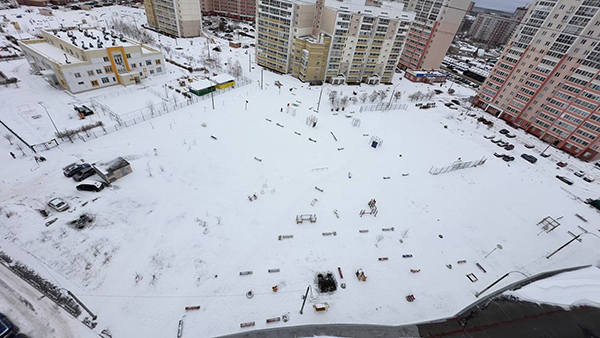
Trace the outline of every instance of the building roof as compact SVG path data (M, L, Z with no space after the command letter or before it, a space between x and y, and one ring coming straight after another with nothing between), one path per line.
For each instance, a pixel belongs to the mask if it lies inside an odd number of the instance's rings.
M340 11L345 11L355 13L360 13L364 15L381 16L393 18L400 18L406 20L413 20L415 15L413 12L404 12L404 4L399 2L391 2L383 1L379 2L379 5L366 5L364 0L325 0L325 6L327 7L336 9Z
M220 74L216 76L210 78L210 80L218 84L223 84L234 80L236 79L227 74Z
M57 29L45 30L45 32L58 38L67 44L80 48L84 46L90 50L104 49L104 48L117 46L126 47L138 45L135 41L123 37L121 40L121 35L114 33L112 35L110 30L103 31L96 28L80 28L82 30L72 27L63 30ZM97 47L99 41L103 43L103 47L99 48ZM74 40L67 35L73 36Z
M97 162L93 164L94 167L105 175L127 166L129 165L129 162L122 158L122 157L118 157L114 159L109 161Z
M81 63L83 61L69 54L57 47L46 42L42 40L38 40L41 42L33 43L28 43L24 45L42 55L43 55L61 65L74 64Z
M211 81L204 79L202 80L195 80L189 86L191 90L197 91L201 91L208 88L213 87L214 85Z

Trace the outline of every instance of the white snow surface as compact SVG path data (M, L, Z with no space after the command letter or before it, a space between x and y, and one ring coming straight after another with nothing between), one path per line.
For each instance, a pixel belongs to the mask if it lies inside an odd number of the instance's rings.
M59 147L41 153L48 161L38 164L29 150L22 153L5 139L0 139L0 249L73 293L98 315L97 333L108 328L114 337L175 336L179 320L184 320L184 336L210 337L243 331L239 323L256 321L255 329L284 326L327 323L406 324L451 316L477 299L474 294L510 270L530 275L553 269L594 263L600 259L597 238L585 235L548 260L545 256L573 238L568 232L580 233L579 225L596 234L600 227L599 214L581 201L600 196L600 180L588 184L572 174L579 169L596 176L593 164L582 162L552 148L548 159L538 156L547 145L519 130L513 130L515 150L505 151L483 137L508 126L476 108L469 111L495 122L491 129L466 116L467 108L449 109L442 104L452 99L464 100L475 93L470 89L454 83L455 95L446 94L450 83L440 87L393 79L408 110L360 112L358 108L382 102L350 104L344 111L332 112L328 98L331 91L359 97L377 90L386 91L388 101L394 86L336 86L310 87L293 78L264 71L264 89L260 89L261 69L254 64L254 49L229 49L225 40L217 38L210 46L221 45L221 60L239 59L253 83L214 97L214 110L210 99L97 138L62 142ZM166 63L168 74L143 81L139 86L118 86L76 95L53 89L39 76L31 75L25 59L0 64L6 75L20 78L19 86L0 87L0 119L33 144L53 139L54 127L38 101L42 101L61 130L100 120L113 129L116 122L101 112L79 121L72 105L89 104L90 97L107 96L106 103L120 116L162 99L148 88L174 82L185 71ZM61 168L75 161L95 162L120 156L129 161L134 171L98 193L75 190L76 183L62 175ZM303 294L319 272L330 272L347 287L328 295L311 290L303 316L299 314ZM42 209L50 198L61 197L71 204L69 211L49 215L58 220L48 227L36 209ZM448 166L458 160L476 160L488 158L483 166L432 176L429 168ZM437 108L420 110L407 97L418 90L425 92L437 89L445 91L433 99ZM177 39L181 52L172 56L183 63L186 54L199 55L207 38ZM64 24L100 20L100 12L54 11ZM109 16L125 13L143 18L143 10L109 6L98 10ZM546 216L560 217L561 226L548 234L536 224ZM80 231L68 223L83 213L93 216L95 222ZM374 197L377 201L378 217L358 215ZM295 217L301 214L318 214L317 223L296 224ZM499 151L513 155L516 159L508 164L492 155ZM572 176L576 183L569 187L556 179L555 174ZM290 321L266 324L265 319L289 314ZM375 135L385 141L379 149L370 148L369 140ZM523 152L537 156L535 166L519 158ZM314 312L312 303L329 303L327 312ZM353 273L361 267L369 279L359 283ZM315 129L305 123L311 114L319 119ZM497 289L521 278L512 273ZM568 161L568 167L557 170L556 161ZM162 37L162 44L175 47L175 41ZM465 275L474 273L479 280L473 284ZM200 310L184 312L185 306L201 306ZM19 10L5 11L14 20ZM322 90L320 112L314 112ZM353 117L361 120L360 127L352 126ZM498 243L504 247L486 257ZM291 239L278 240L278 235L294 235ZM415 295L415 302L405 301L408 294ZM273 83L277 80L284 84L280 91ZM255 69L248 73L248 57ZM524 148L525 143L536 145L534 150ZM251 275L240 276L240 271L254 271ZM336 231L335 237L321 234ZM245 296L252 289L253 299Z
M514 291L508 291L503 294L510 295L529 301L570 307L571 306L581 306L585 305L590 306L600 307L600 269L594 266L584 269L563 273L544 279L534 282Z

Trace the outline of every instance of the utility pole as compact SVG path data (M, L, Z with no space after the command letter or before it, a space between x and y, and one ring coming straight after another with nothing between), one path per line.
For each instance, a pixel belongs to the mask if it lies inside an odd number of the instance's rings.
M210 60L210 40L208 36L207 37L207 45L208 57Z
M261 68L261 90L263 90L263 76L264 68Z
M251 54L252 53L248 52L249 58L249 72L251 72Z
M327 84L323 86L320 92L318 103L317 108L317 112L319 112L320 105L322 93L324 88L328 85Z
M55 129L57 134L58 132L59 134L59 131L53 120L46 107L44 106L42 101L39 101L38 104L44 108Z

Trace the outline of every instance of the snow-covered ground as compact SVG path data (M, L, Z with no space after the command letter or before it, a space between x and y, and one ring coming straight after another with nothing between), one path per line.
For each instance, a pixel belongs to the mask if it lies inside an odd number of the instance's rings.
M0 230L3 251L76 294L98 315L98 331L108 328L114 337L174 336L183 317L184 335L205 337L240 332L240 323L256 321L255 328L316 323L406 324L450 316L477 299L473 295L507 272L517 270L528 275L557 268L594 263L600 259L597 238L585 235L549 259L545 256L568 241L583 228L597 234L600 227L599 214L581 201L600 194L599 182L587 183L571 174L575 170L594 171L593 166L551 149L550 159L537 156L547 145L518 130L513 151L505 151L482 137L507 126L478 110L469 111L496 121L490 129L467 115L466 109L450 110L442 102L470 97L475 92L456 84L457 93L436 95L437 108L421 110L407 96L418 90L425 92L441 88L395 79L407 110L359 112L360 102L333 113L327 98L332 89L352 97L383 89L390 96L393 86L341 86L309 87L293 78L264 71L264 90L258 82L215 96L215 110L208 100L86 142L65 143L42 154L48 161L37 165L29 151L24 156L4 139L0 144ZM29 75L26 62L19 60L0 65L0 70L13 70L21 80L18 87L0 88L1 117L30 139L48 140L54 130L36 101L44 101L58 125L77 123L71 104L89 101L89 97L130 89L115 87L74 96L53 89L41 78ZM76 191L76 183L62 175L60 168L75 161L97 162L119 156L129 160L134 171L99 193ZM303 315L299 314L303 294L319 272L332 272L347 288L323 295L312 289ZM38 212L53 197L62 197L72 205L68 212L50 214L59 220L48 227ZM451 166L458 159L469 161L487 157L487 162L478 167L437 175L428 174L431 167ZM183 74L180 69L168 64L169 74L142 83L147 86L163 84ZM548 234L537 225L546 215L559 219L561 226ZM67 223L85 212L95 221L85 229L76 229ZM145 105L147 96L119 104L122 114ZM42 117L34 120L14 109L24 104L36 106ZM377 200L378 216L358 215L373 198ZM317 214L317 223L296 224L295 217L301 214ZM248 60L242 49L224 52L224 58ZM493 156L498 151L512 154L517 159L507 163ZM290 321L266 324L265 319L289 314ZM554 177L558 174L570 176L576 183L569 187ZM327 312L314 312L312 303L329 302ZM373 135L383 139L383 145L375 150L369 143ZM361 267L369 279L360 283L353 275ZM520 158L522 152L539 157L534 165ZM259 67L243 75L259 81ZM511 274L497 288L518 280L518 274ZM315 129L305 121L311 114L319 118ZM557 170L556 161L568 161L569 167ZM323 93L319 114L315 112L321 89ZM184 307L197 305L202 308L185 313ZM287 109L288 104L297 104L295 115ZM409 293L417 297L413 303L405 300ZM466 275L472 273L479 279L472 283ZM504 247L487 256L498 243ZM534 150L524 148L524 143L535 144ZM361 119L359 128L352 125L355 118ZM283 82L281 91L272 83ZM294 235L279 241L278 235ZM200 41L186 48L199 48ZM249 202L249 194L259 198Z

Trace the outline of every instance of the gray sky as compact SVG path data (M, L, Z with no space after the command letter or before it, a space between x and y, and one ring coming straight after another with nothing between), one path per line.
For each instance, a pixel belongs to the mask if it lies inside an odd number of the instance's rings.
M475 0L475 6L479 7L488 8L505 11L509 12L513 12L518 7L534 2L534 0Z

